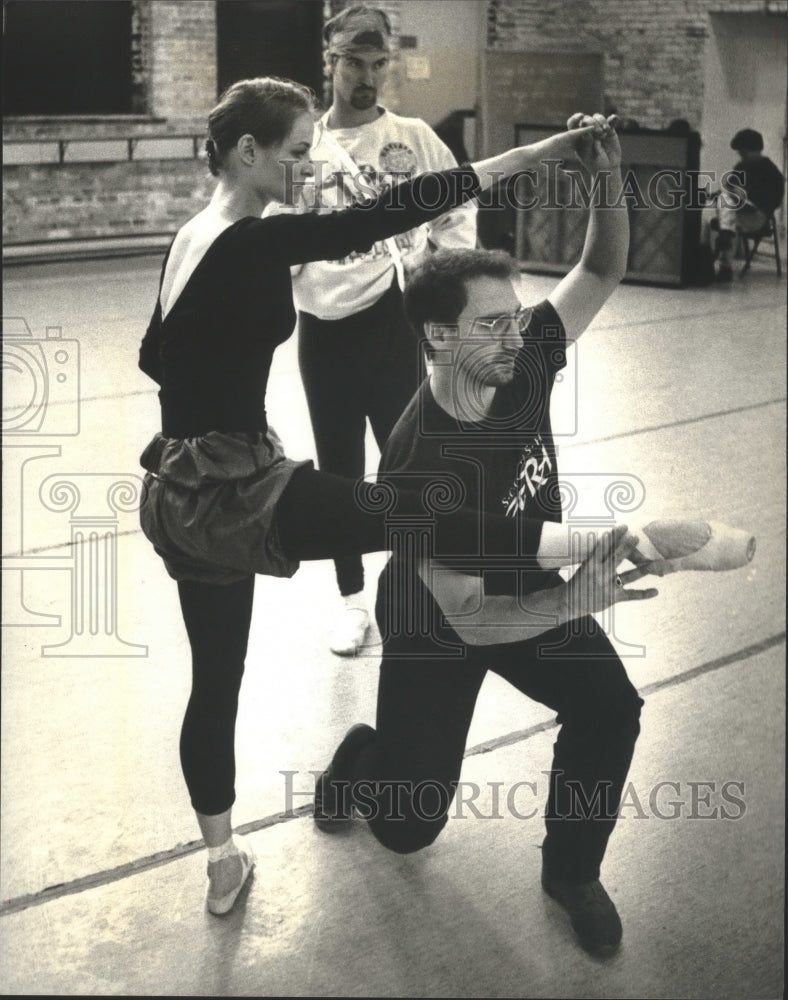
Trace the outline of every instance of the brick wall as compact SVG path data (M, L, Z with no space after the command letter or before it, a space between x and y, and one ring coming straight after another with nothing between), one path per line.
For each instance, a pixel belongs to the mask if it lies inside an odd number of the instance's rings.
M216 59L216 20L214 0L154 0L150 9L151 58L150 75L150 113L159 116L200 116L204 119L216 102L217 86Z
M204 205L214 186L203 159L191 159L10 165L7 161L3 169L3 244L7 246L45 241L174 232L183 221ZM134 115L99 118L7 119L3 126L4 141L37 139L43 142L93 139L97 140L204 134L206 116L216 101L216 33L214 0L134 0L132 7L132 95Z
M488 11L488 47L514 51L597 52L603 54L606 97L611 107L647 128L665 128L673 119L686 118L694 128L699 127L703 104L704 46L709 27L708 13L787 13L788 5L784 0L661 0L652 3L647 0L490 0Z
M183 221L203 207L214 186L203 159L131 162L4 165L3 216L3 244L9 246L47 241L174 232ZM104 139L203 133L207 115L217 100L215 0L134 0L132 14L132 89L135 117L92 119L6 120L3 129L4 140L51 140ZM384 100L394 110L398 105L399 61L396 51ZM382 0L397 35L401 0ZM343 4L328 0L325 11L339 10Z
M149 54L151 49L151 29L150 4L145 0L133 0L132 7L132 29L131 36L132 54L132 111L136 114L146 114L148 110L149 96L148 75Z
M488 0L488 45L493 48L566 52L591 51L603 53L606 94L609 104L646 127L662 128L675 118L686 118L697 128L703 105L703 51L711 12L787 13L787 0L554 0ZM201 206L212 187L203 160L4 166L4 244L43 240L170 231ZM200 134L216 96L216 33L214 0L134 0L132 31L133 95L138 118L87 120L4 121L4 139L57 139L189 133ZM401 70L397 41L403 0L379 0L391 17L396 42L384 100L392 110L398 110ZM325 0L327 13L345 6L344 0Z
M173 232L209 199L214 185L204 161L152 160L136 163L51 164L5 168L3 203L4 243L10 245L52 240L86 239L100 237L148 235Z

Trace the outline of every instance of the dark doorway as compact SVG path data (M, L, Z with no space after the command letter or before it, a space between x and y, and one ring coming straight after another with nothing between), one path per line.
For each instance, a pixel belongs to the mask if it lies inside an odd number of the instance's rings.
M217 0L217 72L219 94L237 80L260 76L275 76L291 79L311 87L321 101L323 85L322 52L323 0Z
M35 0L11 0L4 5L3 72L3 114L8 115L66 115L127 114L131 112L132 86L131 41L132 13L130 0Z

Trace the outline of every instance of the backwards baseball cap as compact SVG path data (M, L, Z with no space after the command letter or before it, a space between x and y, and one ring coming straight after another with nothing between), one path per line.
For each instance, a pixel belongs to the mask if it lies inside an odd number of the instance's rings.
M330 53L339 55L367 51L390 51L391 24L388 17L383 10L362 5L347 7L326 23L324 27L323 36Z
M758 132L751 129L744 129L737 132L731 141L730 146L732 149L737 151L742 150L758 152L762 151L764 147L763 136Z

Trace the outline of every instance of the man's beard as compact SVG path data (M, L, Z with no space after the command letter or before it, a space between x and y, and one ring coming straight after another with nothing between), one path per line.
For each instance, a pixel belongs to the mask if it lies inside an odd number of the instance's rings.
M375 105L377 98L377 91L373 89L368 89L361 91L354 91L351 97L351 106L358 110L365 110Z
M486 407L481 390L488 389L495 389L511 384L516 376L516 367L514 363L509 364L507 357L498 355L497 360L485 360L475 359L474 363L455 372L453 394L459 411L463 412L465 419L479 419L484 416Z
M515 362L516 355L498 355L497 357L479 366L475 374L480 384L489 387L496 387L507 385L514 380L516 367Z
M514 369L495 368L491 370L486 376L483 384L488 387L493 387L495 388L510 384L514 378Z

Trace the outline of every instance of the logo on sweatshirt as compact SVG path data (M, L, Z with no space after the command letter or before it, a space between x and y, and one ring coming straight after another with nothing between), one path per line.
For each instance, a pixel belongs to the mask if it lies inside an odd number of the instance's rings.
M410 175L417 169L417 157L411 148L400 142L390 142L381 149L379 156L380 167L382 172L388 174Z

